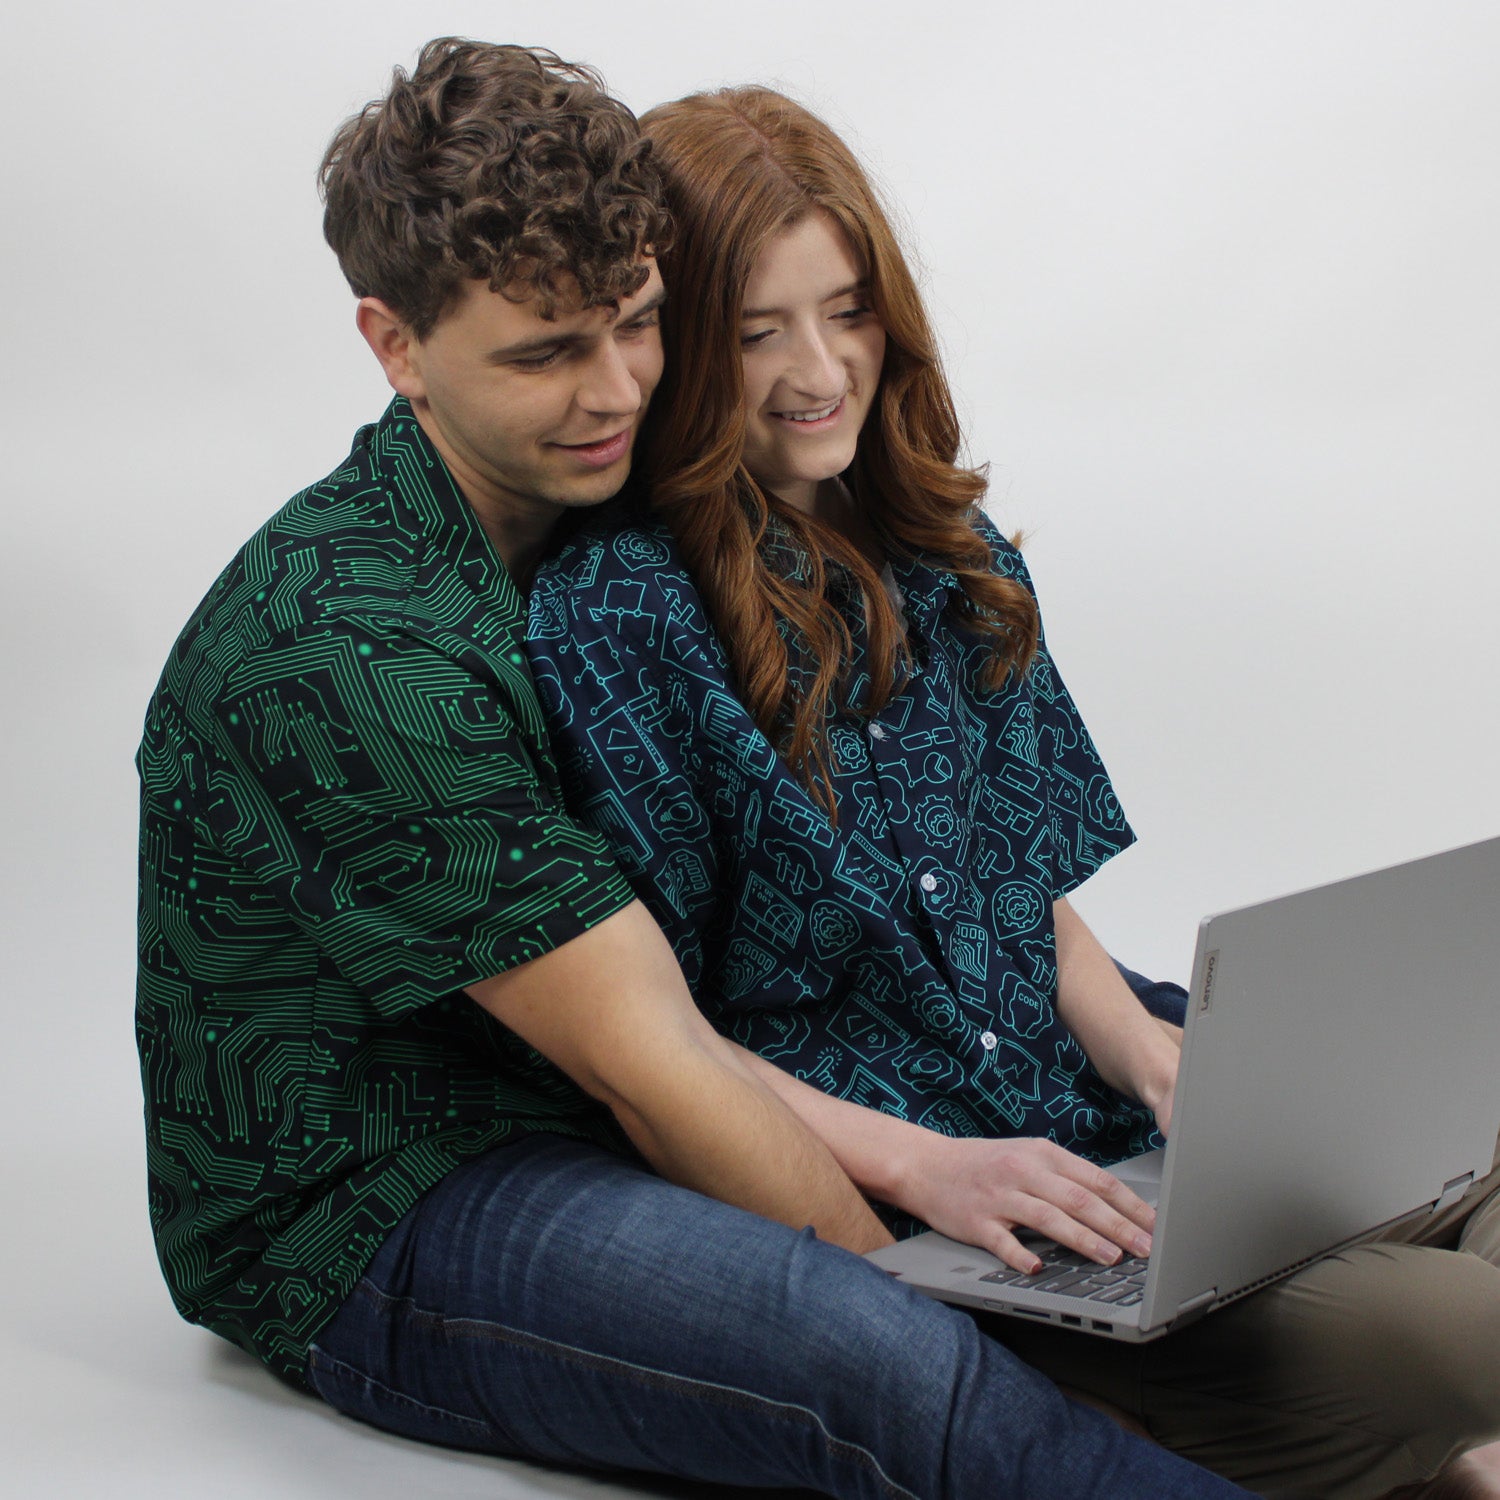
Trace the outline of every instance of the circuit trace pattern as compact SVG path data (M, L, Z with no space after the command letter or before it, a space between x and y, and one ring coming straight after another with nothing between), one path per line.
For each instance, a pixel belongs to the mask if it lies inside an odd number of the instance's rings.
M149 708L138 763L142 784L137 1032L145 1096L151 1217L163 1270L180 1313L238 1342L296 1381L309 1341L348 1293L388 1231L425 1190L459 1164L525 1130L560 1131L618 1147L622 1140L607 1113L462 993L462 987L554 949L633 899L599 838L563 812L550 749L522 646L525 605L408 405L397 398L380 423L361 430L343 466L293 499L252 538L214 584L176 643Z

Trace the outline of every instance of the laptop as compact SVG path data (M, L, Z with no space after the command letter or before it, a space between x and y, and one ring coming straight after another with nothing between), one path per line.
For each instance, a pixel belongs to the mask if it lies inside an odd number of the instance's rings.
M1048 1264L1038 1275L1024 1276L984 1252L931 1231L872 1253L868 1258L914 1288L945 1301L1130 1341L1150 1340L1403 1218L1448 1207L1491 1169L1500 1123L1500 837L1206 918L1200 925L1168 1144L1110 1169L1158 1209L1151 1256L1105 1269L1038 1236L1025 1240Z

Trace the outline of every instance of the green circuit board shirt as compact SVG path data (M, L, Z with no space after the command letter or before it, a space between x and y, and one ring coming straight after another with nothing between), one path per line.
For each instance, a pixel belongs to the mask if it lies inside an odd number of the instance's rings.
M625 1149L610 1116L462 992L462 987L553 950L633 899L598 837L564 814L543 721L521 647L526 606L405 400L397 399L333 475L295 497L255 535L215 583L175 645L149 708L138 764L142 782L137 1033L145 1097L151 1218L162 1269L180 1313L247 1348L284 1376L300 1382L308 1344L337 1308L390 1229L424 1192L460 1163L526 1132L550 1130Z

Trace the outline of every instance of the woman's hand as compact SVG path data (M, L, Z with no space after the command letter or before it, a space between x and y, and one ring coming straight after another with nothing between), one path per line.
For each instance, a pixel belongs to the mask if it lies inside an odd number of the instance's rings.
M1148 1254L1155 1211L1117 1178L1047 1140L1030 1138L1001 1140L953 1138L928 1131L914 1139L899 1205L948 1237L985 1249L1014 1268L1031 1274L1042 1264L1014 1235L1017 1228L1033 1229L1102 1264L1114 1264L1124 1253L1140 1257Z

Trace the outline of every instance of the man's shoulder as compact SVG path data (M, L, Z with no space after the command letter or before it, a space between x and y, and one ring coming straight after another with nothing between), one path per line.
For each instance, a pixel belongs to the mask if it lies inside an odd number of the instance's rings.
M329 474L292 497L251 536L214 582L177 639L157 694L211 698L224 683L255 661L292 660L300 643L347 637L352 649L369 651L371 639L397 633L465 642L482 651L487 643L506 656L519 641L525 621L517 594L406 404L398 400L379 422L359 429L348 456Z
M481 536L472 513L404 400L396 399L378 422L359 429L348 457L327 476L295 495L253 536L226 571L265 587L276 625L293 630L346 617L386 616L393 612L441 616L454 602L450 585L455 573L481 594L493 594L504 580L504 567Z
M299 679L311 669L328 669L339 682L357 668L368 694L379 690L389 674L364 670L394 647L404 654L404 680L421 666L411 652L463 661L477 674L503 685L524 684L520 655L526 613L505 571L404 402L395 402L380 422L359 430L347 460L289 500L237 552L198 604L172 647L147 712L147 735L202 738L219 708L247 690L273 691L281 679Z

